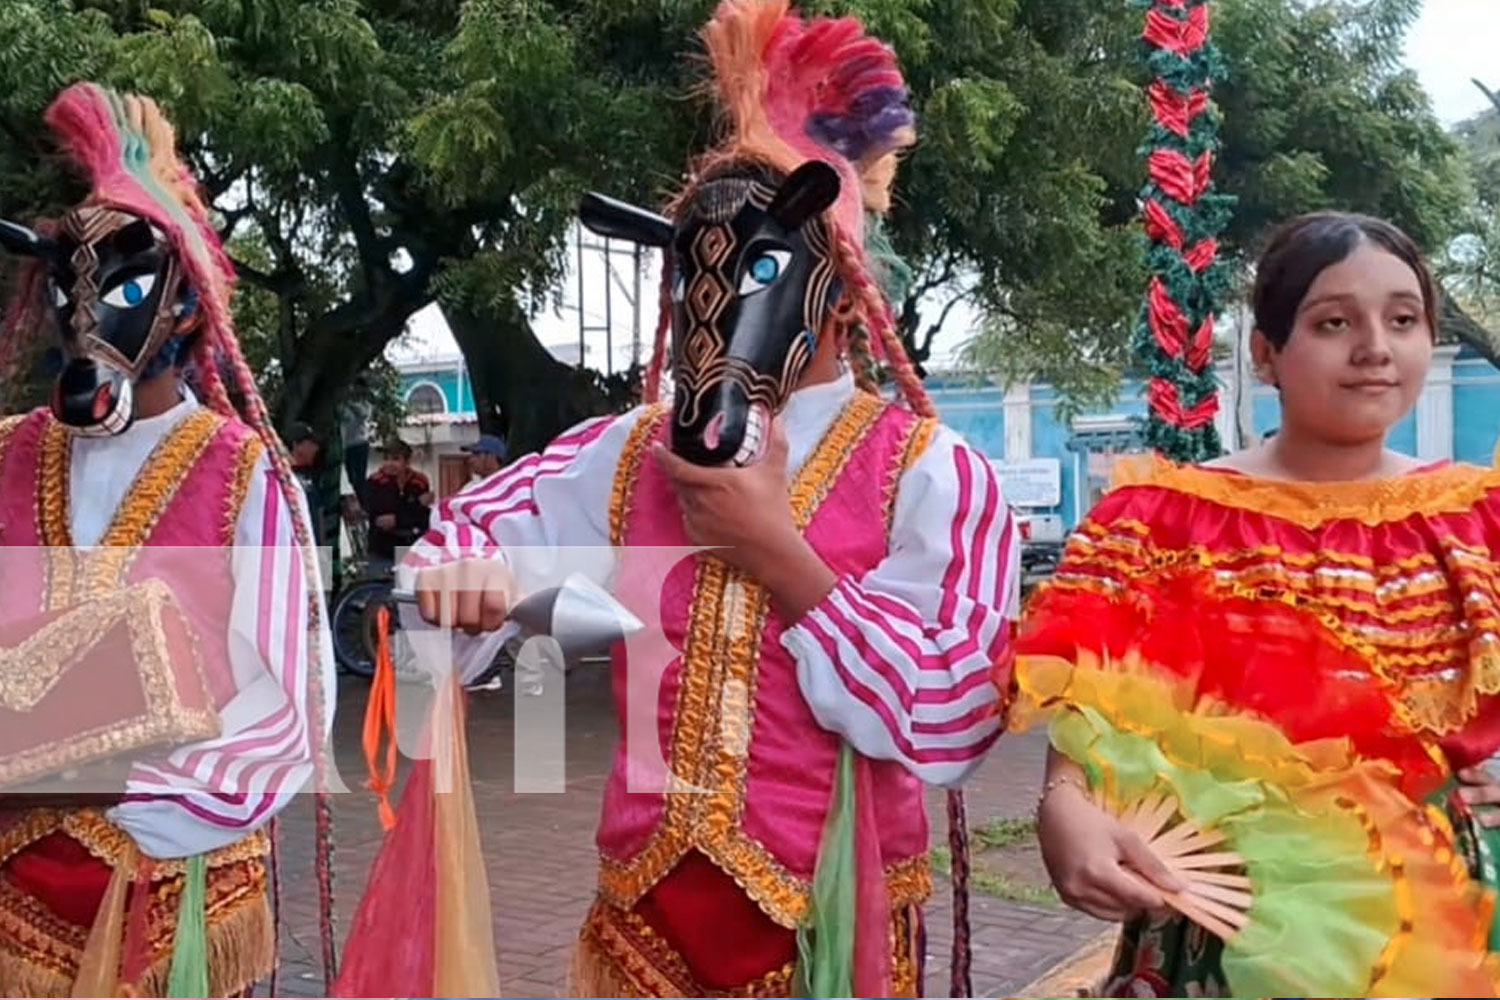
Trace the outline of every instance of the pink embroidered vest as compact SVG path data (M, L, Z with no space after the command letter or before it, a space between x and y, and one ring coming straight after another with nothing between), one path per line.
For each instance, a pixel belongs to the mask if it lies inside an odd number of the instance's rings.
M74 551L70 525L71 434L43 408L30 412L8 430L0 449L0 545L5 547L8 574L25 565L40 586L11 588L7 600L0 603L0 624L9 624L129 584L155 578L166 579L196 636L210 692L220 708L236 693L228 658L228 625L234 590L229 563L236 525L254 466L264 447L248 426L204 408L185 416L148 456L96 549ZM45 545L31 557L20 549Z
M193 635L211 698L219 709L236 693L228 650L228 625L235 592L230 560L238 520L263 444L248 426L207 409L196 410L180 421L148 456L96 549L73 549L70 526L71 436L44 408L0 423L0 582L8 596L0 605L0 626L16 626L41 613L65 609L85 598L154 579L165 580ZM55 845L59 836L84 844L90 866L116 865L124 855L129 836L109 822L100 808L72 810L37 809L8 814L0 825L0 864L38 857L53 868L73 864L74 854ZM270 851L266 831L258 829L237 842L207 854L209 869L246 863L253 878ZM47 890L71 905L89 894L90 879L80 874ZM177 875L181 861L158 862L156 878ZM94 874L93 881L101 888L107 875Z
M819 726L801 695L794 660L779 642L785 627L763 587L709 555L684 558L667 572L661 554L665 547L688 548L671 485L645 454L650 439L665 439L666 409L659 407L645 414L633 432L618 466L611 515L613 543L623 548L614 586L622 599L644 622L661 622L648 638L617 650L613 667L614 694L623 740L605 791L597 842L601 855L601 893L618 906L630 908L692 849L702 853L729 875L780 925L794 928L807 911L810 883L832 790L840 737ZM884 559L898 481L929 441L934 424L861 391L847 405L792 482L792 513L813 547L837 574L863 575ZM920 782L896 763L871 761L870 765L881 852L893 906L922 902L929 893L928 830ZM691 789L665 793L678 779Z

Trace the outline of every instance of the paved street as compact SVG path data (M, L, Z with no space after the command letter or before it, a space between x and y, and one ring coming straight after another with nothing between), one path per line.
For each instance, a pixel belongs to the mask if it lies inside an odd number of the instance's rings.
M513 690L475 696L470 713L471 761L493 903L503 991L506 996L553 997L565 994L565 976L577 928L592 896L596 871L592 834L616 730L602 672L576 671L569 677L567 791L557 794L516 794L513 788ZM1025 905L976 894L972 909L975 992L980 997L1010 996L1100 933L1101 925L1059 906ZM341 685L336 745L342 775L354 792L336 797L336 880L340 930L347 927L381 834L372 797L359 789L365 775L359 740L367 683L345 676ZM279 996L320 995L315 881L311 877L311 799L305 799L290 810L283 825L283 912L287 921ZM1046 742L1037 734L1005 738L969 787L970 825L992 818L1029 816L1034 802ZM929 944L927 996L947 996L952 919L947 881L940 877L928 914ZM935 845L947 843L943 795L934 792L929 803Z

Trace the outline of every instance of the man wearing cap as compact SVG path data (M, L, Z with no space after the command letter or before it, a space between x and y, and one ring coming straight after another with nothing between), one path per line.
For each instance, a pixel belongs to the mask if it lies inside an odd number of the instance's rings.
M367 482L367 512L370 518L369 553L372 559L394 564L397 546L412 545L427 529L433 500L430 483L425 475L411 467L411 447L399 439L388 442L382 449L383 461L379 470Z
M498 436L487 434L481 436L477 442L472 445L465 446L462 450L469 455L468 462L471 484L492 476L502 468L506 461L507 451L505 444Z

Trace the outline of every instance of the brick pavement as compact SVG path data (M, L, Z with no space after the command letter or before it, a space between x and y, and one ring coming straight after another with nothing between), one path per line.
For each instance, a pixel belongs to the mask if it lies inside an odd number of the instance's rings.
M479 695L472 701L470 756L491 891L504 994L508 996L552 997L565 995L565 978L576 930L593 894L596 864L592 835L616 731L602 671L572 673L569 683L566 791L558 794L516 794L512 788L513 692ZM1099 934L1102 925L1060 907L1025 905L976 894L971 908L974 985L977 997L1006 996L1037 979ZM343 677L335 742L341 773L354 793L335 797L335 876L340 930L346 929L381 835L372 798L359 789L364 776L359 735L367 684ZM283 821L282 910L285 920L279 995L314 996L322 994L314 882L311 876L311 800L305 798L289 809ZM1033 804L1046 745L1039 734L1005 738L968 787L970 822L1027 815ZM947 996L952 916L948 881L940 875L928 916L928 996ZM934 843L946 843L946 821L942 793L929 796Z

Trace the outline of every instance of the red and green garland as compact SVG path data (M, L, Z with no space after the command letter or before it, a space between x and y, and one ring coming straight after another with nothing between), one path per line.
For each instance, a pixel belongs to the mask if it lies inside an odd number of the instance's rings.
M1209 0L1138 0L1146 9L1144 39L1152 78L1147 90L1152 119L1145 148L1148 176L1142 198L1148 253L1149 285L1133 344L1135 356L1148 377L1146 441L1154 450L1178 462L1199 462L1223 453L1214 420L1218 405L1218 391L1212 364L1215 320L1229 287L1226 270L1218 255L1218 236L1227 221L1234 199L1214 193L1212 170L1218 145L1218 114L1210 99L1211 84L1222 76L1221 58L1209 38Z

